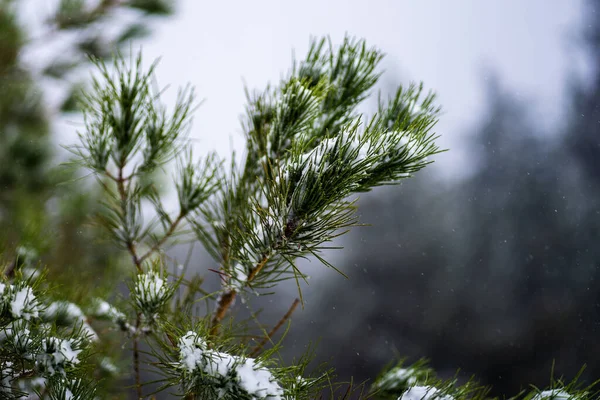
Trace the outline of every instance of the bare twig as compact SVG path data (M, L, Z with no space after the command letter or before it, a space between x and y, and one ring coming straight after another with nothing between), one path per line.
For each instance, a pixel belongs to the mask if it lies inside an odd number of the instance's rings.
M163 237L143 255L139 259L140 264L145 260L162 246L166 242L168 238L172 236L180 222L185 218L185 214L180 213L176 219L172 222L169 228Z
M237 294L236 290L229 288L219 299L217 308L213 316L211 323L210 335L213 336L217 335L219 331L219 324L224 318L228 310L233 303ZM270 255L265 255L259 263L252 269L248 275L246 282L247 286L253 280L266 264L269 259Z
M116 178L117 188L119 193L121 204L121 209L124 214L124 216L127 211L126 205L127 199L127 192L125 186L126 179L123 176L123 168L121 167L118 172L118 177ZM143 273L142 264L139 258L134 244L130 237L128 238L126 244L128 250L131 254L133 263L136 265L138 272ZM111 176L107 171L107 176Z
M10 263L10 264L6 269L4 272L5 277L9 279L11 279L14 277L17 265L17 260L15 260Z
M141 314L138 312L136 320L136 331L133 337L133 353L134 365L135 381L137 397L138 399L142 399L143 397L141 382L140 367L139 344L139 330L141 323Z
M133 358L135 379L136 391L138 399L142 399L142 391L140 371L139 339L138 335L141 322L141 314L138 312L136 319L135 332L133 338ZM125 205L127 201L127 192L125 186L125 180L123 177L123 169L122 166L119 170L116 182L121 202L121 207L124 214L128 211ZM137 269L140 274L143 270L141 261L137 254L135 246L129 237L126 244L128 250Z
M225 316L226 313L233 303L237 294L235 290L232 289L227 291L220 297L218 302L217 309L212 319L211 324L210 335L213 336L217 335L219 331L219 325Z
M259 354L262 349L266 344L275 334L281 327L291 316L300 302L300 300L296 298L284 316L280 320L255 348L254 348L250 354L251 357L255 357Z

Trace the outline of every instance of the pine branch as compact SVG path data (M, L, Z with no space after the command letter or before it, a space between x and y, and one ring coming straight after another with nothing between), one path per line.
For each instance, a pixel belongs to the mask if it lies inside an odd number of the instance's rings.
M229 289L223 293L219 299L217 307L215 311L211 322L210 335L213 336L217 335L219 331L219 325L224 318L227 312L234 302L238 291L234 289ZM269 256L264 256L262 260L251 270L245 285L250 285L253 280L256 276L264 267L269 260Z
M262 349L271 339L286 321L290 318L292 314L295 310L300 301L299 299L295 299L291 306L285 314L279 321L257 346L250 352L250 357L255 357L259 354Z
M124 219L128 219L128 209L127 204L130 200L127 194L127 190L125 186L125 181L123 177L123 168L119 168L117 180L117 185L120 198L121 210ZM139 273L143 272L142 264L142 260L138 257L136 249L132 239L128 236L125 241L126 246Z
M185 214L180 213L176 218L171 224L169 228L160 240L156 243L143 255L139 259L139 263L142 263L155 252L159 250L174 233L179 223L183 221L185 217Z
M133 335L133 357L134 371L137 399L143 399L143 394L142 389L140 367L139 340L138 334L141 324L141 313L138 312L136 318L135 329L136 333Z

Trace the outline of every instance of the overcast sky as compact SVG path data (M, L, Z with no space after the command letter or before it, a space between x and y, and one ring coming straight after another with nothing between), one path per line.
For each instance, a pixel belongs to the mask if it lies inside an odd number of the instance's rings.
M164 97L166 104L173 105L177 88L190 83L196 88L199 98L205 100L196 113L192 133L199 154L215 149L225 157L232 147L241 153L243 144L239 118L244 109L243 82L251 89L263 89L268 81L275 82L290 69L293 49L298 59L304 56L311 36L330 35L334 43L339 43L346 33L366 40L386 53L384 83L423 81L426 87L437 92L444 112L436 131L443 136L439 144L451 151L437 156L435 167L449 178L469 169L470 158L461 147L461 135L472 130L485 108L483 79L494 71L515 97L525 100L542 125L551 126L558 121L566 75L586 66L576 45L583 14L583 0L378 0L276 1L272 0L238 1L219 1L177 0L176 15L154 23L153 35L142 43L145 60L161 59L158 69L158 81L161 86L170 86ZM44 20L55 7L56 0L29 0L22 3L31 19ZM56 123L59 144L75 141L73 115ZM33 65L39 64L40 50L31 54ZM33 32L33 36L44 36L43 32Z
M485 108L483 87L486 71L496 70L515 96L529 100L543 124L552 124L558 114L566 74L575 69L580 61L573 49L582 14L582 0L504 0L495 2L476 0L385 0L370 1L342 0L289 2L260 0L211 2L182 0L175 16L157 24L153 36L143 46L145 59L161 58L158 74L159 84L172 86L165 97L168 104L173 102L177 87L190 83L196 87L199 98L206 100L196 113L192 136L198 140L196 147L202 152L215 149L225 156L232 146L241 151L243 147L239 118L244 108L243 81L251 88L263 88L268 81L276 82L291 66L292 48L299 59L306 53L310 36L329 35L338 43L346 33L363 38L386 53L384 78L393 81L423 81L427 87L436 91L445 112L437 129L443 137L441 144L454 150L438 157L438 166L454 175L468 164L460 148L459 135L475 122Z

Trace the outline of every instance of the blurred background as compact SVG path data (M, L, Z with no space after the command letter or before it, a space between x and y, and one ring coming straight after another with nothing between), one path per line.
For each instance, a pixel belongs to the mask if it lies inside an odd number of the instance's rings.
M348 32L387 52L379 91L392 93L397 85L419 80L437 93L444 112L437 127L441 146L450 150L435 157L435 163L399 186L381 188L359 198L361 221L373 226L357 228L338 242L344 249L326 255L349 279L314 262L300 264L312 277L304 290L305 308L294 313L283 356L289 360L301 354L311 342L318 341L317 361L331 361L341 379L372 379L388 363L402 357L412 361L425 356L439 373L450 378L459 367L464 378L475 374L482 383L494 385L494 394L514 394L529 384L547 385L554 362L555 375L570 379L587 363L583 378L589 382L600 378L600 268L600 0L508 0L493 3L470 0L279 2L198 2L193 0L83 1L0 0L0 231L1 248L12 249L17 243L35 246L60 279L64 271L101 276L104 282L119 278L102 276L108 254L90 241L95 229L84 222L95 206L95 194L74 185L55 185L69 179L68 172L55 166L69 155L60 146L74 143L82 118L72 106L72 93L88 81L90 67L83 54L91 52L105 58L118 48L124 51L142 49L146 61L162 57L156 73L159 86L171 85L163 99L173 105L177 87L191 83L205 102L198 108L191 134L198 155L216 149L222 157L242 156L244 140L239 120L244 108L244 84L253 89L279 80L290 68L292 57L303 58L311 36L330 35L335 44ZM251 307L263 307L265 320L278 321L298 294L294 284L285 285L278 295L258 299ZM215 267L203 252L196 251L193 263L214 287L218 279L206 269ZM366 101L364 112L373 112L376 101ZM187 250L181 247L172 253L184 259ZM87 2L86 13L76 12Z

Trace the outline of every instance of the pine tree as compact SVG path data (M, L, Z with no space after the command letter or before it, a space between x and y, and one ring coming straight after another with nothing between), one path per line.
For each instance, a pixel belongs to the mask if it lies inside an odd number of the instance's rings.
M432 94L424 94L422 85L400 86L391 98L380 98L378 111L373 115L360 115L356 107L369 96L378 78L381 52L362 41L348 38L336 48L326 39L314 40L305 59L295 63L285 79L261 92L249 93L245 119L246 153L242 163L226 165L215 153L199 159L193 156L187 136L195 103L193 89L183 88L170 112L160 101L160 93L152 86L155 64L145 68L141 56L131 60L118 56L110 63L96 58L97 73L90 89L80 94L86 127L79 132L80 144L70 147L76 163L91 172L102 191L102 206L95 218L115 247L129 257L129 272L120 275L129 288L123 293L113 287L83 296L78 304L61 297L61 288L53 284L25 251L16 264L9 266L0 287L0 387L5 398L32 397L56 399L94 399L112 389L118 396L118 387L102 388L104 376L132 374L135 382L131 390L139 398L170 393L189 399L311 399L329 390L331 397L350 398L353 386L334 383L330 369L309 370L310 353L287 366L277 357L283 342L277 331L288 322L297 302L274 328L266 330L255 313L249 321L236 318L235 299L251 303L253 295L269 295L283 279L295 280L302 304L301 284L307 277L296 264L297 259L312 257L328 268L336 268L324 258L323 251L331 247L330 241L357 224L355 197L377 186L395 184L423 169L439 151L433 130L439 111ZM354 393L362 398L439 399L484 399L488 391L473 382L462 385L437 379L423 362L404 368L401 363L390 366L370 387L359 385ZM202 290L202 277L190 274L163 249L189 234L202 243L219 266L222 287L212 294ZM178 200L174 211L164 202L153 177L171 161L178 166L173 178ZM548 391L533 390L525 399L569 398L571 392L579 398L592 398L591 389L557 383ZM115 342L131 350L131 364L120 370L102 349ZM152 370L161 375L156 390L143 380L143 370Z
M76 185L57 185L78 173L55 166L51 124L58 114L76 111L76 95L85 83L78 78L90 65L88 56L109 57L116 51L127 50L132 40L148 35L150 18L171 14L173 6L169 0L102 1L62 0L53 6L43 7L49 11L42 21L24 19L26 1L0 0L0 85L3 94L0 100L0 222L4 228L0 233L0 249L4 249L4 258L15 259L17 244L57 265L65 265L73 268L107 261L105 257L98 257L102 252L94 252L92 247L79 252L90 239L84 220L95 202L87 191ZM62 93L62 105L53 106L43 90L50 84L57 92ZM118 18L126 9L135 17L135 22ZM45 61L46 57L40 57L40 50L49 48L54 53Z
M28 376L43 375L48 391L80 390L83 399L93 386L82 372L88 367L85 359L102 336L97 319L106 318L122 332L122 340L132 345L136 395L143 398L142 366L154 365L164 374L164 388L173 386L190 398L309 398L328 385L328 374L306 375L307 358L291 366L282 366L275 357L279 345L273 342L275 332L258 331L230 316L236 298L249 299L249 294L265 294L284 279L295 279L301 300L300 282L307 277L294 265L297 259L312 256L334 269L320 254L332 239L357 223L353 195L380 185L393 184L423 168L438 150L432 131L439 109L433 105L434 95L423 95L422 87L399 88L394 97L380 101L380 110L371 117L358 115L355 107L368 96L379 75L377 66L383 55L362 41L348 38L337 48L326 40L313 41L307 58L295 64L287 79L261 93L248 94L246 118L247 150L244 163L226 168L214 153L198 161L193 156L186 136L194 103L193 90L181 89L174 109L169 113L151 86L154 63L145 71L140 57L130 63L119 57L111 64L96 60L100 73L82 99L86 130L80 133L81 144L71 148L79 164L92 171L104 192L103 208L98 219L115 245L130 255L132 269L128 296L118 300L118 308L101 300L87 299L82 309L71 303L45 301L43 293L51 290L42 279L28 278L19 269L4 291L6 341L19 341L13 332L37 334L37 347L11 352L10 367L25 365ZM189 277L171 268L162 248L189 228L219 264L223 287L216 293L203 293L199 277ZM174 179L178 198L178 211L169 213L152 179L153 173L174 159L178 166ZM143 207L153 208L155 217L146 223L142 218ZM20 379L23 369L4 379L12 387ZM243 338L250 334L264 339L254 346ZM217 305L202 311L196 302L200 299ZM33 360L52 353L49 367ZM151 354L141 354L140 340L151 346ZM9 307L23 300L16 313ZM55 321L49 328L44 321Z
M98 242L99 230L89 224L89 215L97 210L100 191L70 181L81 172L59 166L54 146L58 142L53 124L57 117L77 113L76 96L86 84L80 77L91 66L88 55L109 58L116 51L128 51L131 41L149 34L151 20L172 14L173 4L168 0L104 1L63 0L44 5L37 10L47 12L42 19L25 18L27 1L0 0L0 86L3 92L0 101L0 221L0 265L7 279L12 280L18 276L31 278L41 272L40 265L48 265L43 279L55 288L48 300L76 301L114 286L120 277L117 272L122 257L112 254L107 245ZM89 361L101 366L106 353L118 358L106 340ZM46 90L50 86L54 93L62 93L61 103L54 105ZM102 387L110 392L111 383L100 370L96 377L103 376ZM60 323L71 324L72 318L63 318ZM120 19L122 12L135 19ZM73 277L77 278L77 285L73 285Z

